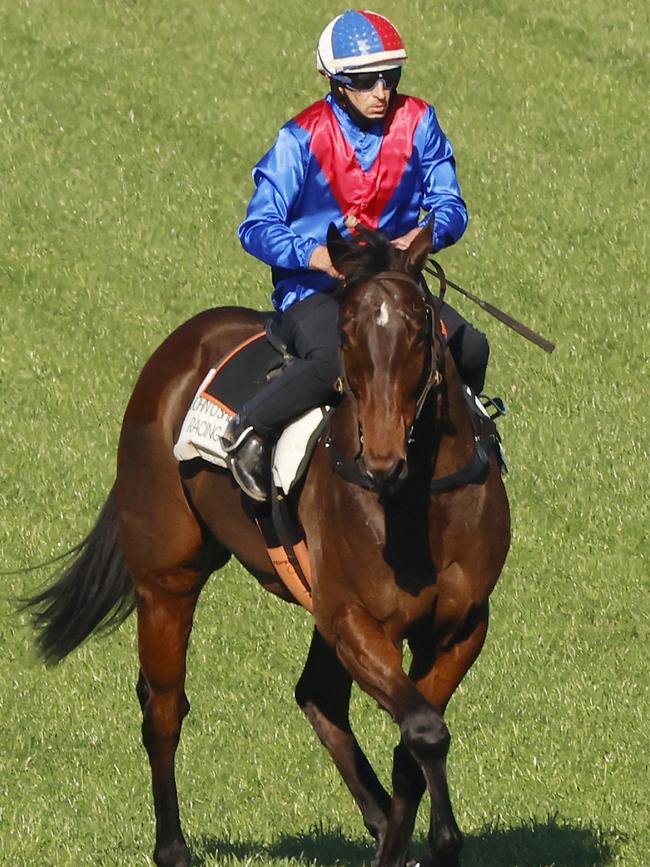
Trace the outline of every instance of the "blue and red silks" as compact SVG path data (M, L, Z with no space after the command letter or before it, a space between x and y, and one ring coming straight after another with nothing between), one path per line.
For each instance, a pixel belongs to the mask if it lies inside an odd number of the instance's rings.
M424 225L434 216L434 251L458 241L467 224L467 212L456 176L452 147L439 126L433 107L420 99L396 94L386 119L362 130L329 94L283 126L273 146L252 170L256 189L238 232L243 248L272 267L274 307L283 310L318 291L329 291L336 283L328 274L307 268L314 249L325 242L328 226L332 222L345 234L345 217L353 216L366 225L383 230L390 238L400 237L418 225Z

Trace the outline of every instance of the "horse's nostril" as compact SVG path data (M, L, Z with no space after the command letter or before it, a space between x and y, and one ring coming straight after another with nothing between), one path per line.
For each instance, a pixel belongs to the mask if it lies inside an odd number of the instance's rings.
M396 481L400 483L406 479L408 471L408 466L406 460L400 459L397 465L395 476Z
M392 488L400 484L405 480L407 473L407 464L405 460L401 458L397 458L391 461L384 461L381 465L371 464L362 456L359 460L359 468L376 490L386 490Z

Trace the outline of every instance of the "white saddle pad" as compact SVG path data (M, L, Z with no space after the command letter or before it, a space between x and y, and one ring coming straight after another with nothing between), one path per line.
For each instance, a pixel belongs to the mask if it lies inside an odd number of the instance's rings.
M231 415L218 404L203 397L202 393L214 376L215 370L211 369L200 385L183 422L178 439L173 449L174 456L179 462L199 457L220 467L227 467L226 457L221 438ZM297 418L285 428L276 445L273 467L273 473L276 486L287 494L305 470L312 446L322 430L329 408L318 407Z

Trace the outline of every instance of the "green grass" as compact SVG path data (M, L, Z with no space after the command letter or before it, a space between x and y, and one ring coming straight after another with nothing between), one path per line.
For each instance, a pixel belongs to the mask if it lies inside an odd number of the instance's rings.
M398 0L373 5L401 26L411 54L402 89L432 100L456 148L460 180L473 217L464 240L440 257L451 276L557 341L558 351L549 358L459 298L458 307L488 333L493 347L489 386L507 398L512 414L502 425L512 469L508 483L514 522L513 548L495 595L488 645L450 705L448 717L454 738L448 769L458 820L467 834L465 867L644 867L649 863L648 742L648 301L647 14L640 0L612 6L604 0L536 5L514 0L445 4ZM323 84L312 70L314 40L337 8L322 2L131 2L6 0L0 11L0 474L0 569L23 567L63 552L91 527L112 480L121 415L141 364L170 330L199 309L226 302L268 307L268 272L241 251L235 233L251 190L250 167L271 142L278 125L321 94ZM362 865L370 859L367 839L347 793L291 698L309 640L309 617L268 597L234 564L208 585L199 607L190 653L188 690L192 704L177 759L185 829L199 865ZM32 591L46 575L3 576L0 643L3 661L0 695L0 863L15 866L151 864L153 825L148 768L139 739L134 622L105 640L93 640L56 669L46 670L34 658L27 620L14 614L12 597ZM353 712L361 739L385 780L397 729L364 696L355 696Z

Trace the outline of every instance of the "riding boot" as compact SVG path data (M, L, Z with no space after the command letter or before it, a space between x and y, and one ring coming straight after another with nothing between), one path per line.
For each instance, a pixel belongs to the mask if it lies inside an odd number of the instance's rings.
M238 414L231 418L226 427L222 439L228 465L236 481L245 493L254 500L263 502L269 499L270 481L270 448L268 443L243 419Z

